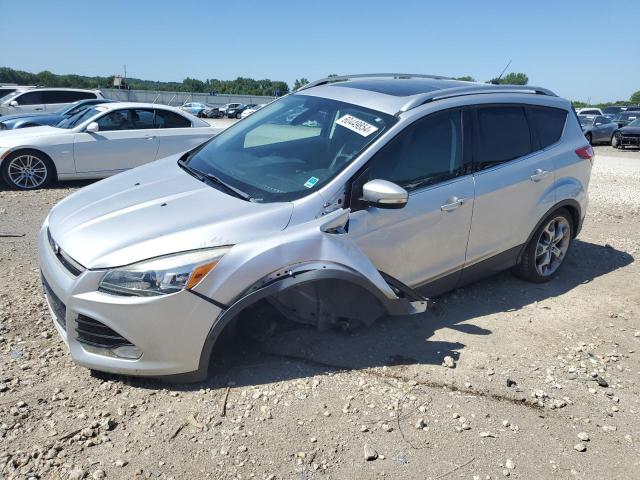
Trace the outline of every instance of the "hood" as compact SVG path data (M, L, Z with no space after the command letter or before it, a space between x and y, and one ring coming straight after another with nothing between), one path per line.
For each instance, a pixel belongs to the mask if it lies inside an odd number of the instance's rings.
M14 118L0 117L0 122L5 123L11 124L23 121L27 121L32 122L49 125L53 125L58 123L61 120L65 118L63 115L55 114L43 114L39 115L23 115L7 116L10 117L16 117Z
M640 126L624 126L626 127L622 127L619 131L623 134L636 134L634 135L640 134Z
M34 127L6 130L0 130L0 147L10 147L23 144L30 139L56 134L63 134L73 132L70 130L62 129L49 126L37 126L39 127Z
M179 154L123 173L83 188L54 207L49 216L49 228L52 236L66 253L87 268L107 268L125 265L149 258L194 249L230 245L266 236L282 230L287 226L293 210L292 202L263 204L244 201L201 182L184 171L177 164Z

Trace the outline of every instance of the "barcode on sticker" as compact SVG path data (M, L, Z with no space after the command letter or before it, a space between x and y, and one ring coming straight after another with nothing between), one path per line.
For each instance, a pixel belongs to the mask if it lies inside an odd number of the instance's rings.
M343 116L336 121L336 124L340 125L357 133L365 137L366 137L378 130L378 127L372 125L353 116L347 114Z

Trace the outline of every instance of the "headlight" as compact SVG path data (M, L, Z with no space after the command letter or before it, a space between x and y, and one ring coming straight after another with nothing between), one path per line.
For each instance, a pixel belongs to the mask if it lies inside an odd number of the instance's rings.
M124 267L108 271L100 282L99 290L117 295L142 297L166 295L195 287L217 264L224 255L229 251L231 246L211 249L201 250L160 257L144 261Z

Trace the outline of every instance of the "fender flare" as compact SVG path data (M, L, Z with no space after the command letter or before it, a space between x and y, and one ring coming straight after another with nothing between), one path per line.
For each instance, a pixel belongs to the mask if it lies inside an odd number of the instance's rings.
M289 274L289 276L280 278L256 289L240 296L227 308L222 310L213 323L203 345L197 371L190 374L186 374L188 378L203 379L207 377L209 363L213 349L219 337L224 330L239 313L248 307L265 298L291 288L321 280L338 280L347 281L363 288L377 299L389 315L396 315L406 313L410 306L408 298L399 297L395 299L390 299L378 290L376 286L363 276L346 268L342 269L335 265L330 268L324 267L320 269L306 270Z
M537 223L520 250L517 257L517 262L519 263L524 252L527 246L531 241L535 233L549 216L554 212L564 207L570 207L577 212L577 219L572 214L573 219L575 222L575 228L573 234L573 238L576 238L581 229L583 218L580 204L576 200L570 199L566 199L557 203L547 211L545 213Z

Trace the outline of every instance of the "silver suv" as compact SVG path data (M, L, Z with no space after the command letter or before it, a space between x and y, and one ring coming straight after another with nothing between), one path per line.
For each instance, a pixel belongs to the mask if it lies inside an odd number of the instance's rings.
M429 306L426 298L510 267L517 275L534 282L544 282L557 274L584 219L593 154L570 103L543 88L486 85L420 75L365 75L322 79L266 106L193 151L160 160L83 188L54 207L42 227L39 243L43 283L55 325L77 363L92 369L131 375L161 376L181 381L205 378L214 343L237 320L267 304L289 319L327 329L344 320L368 325L381 316L421 313Z

